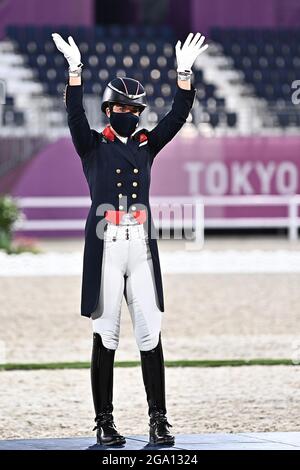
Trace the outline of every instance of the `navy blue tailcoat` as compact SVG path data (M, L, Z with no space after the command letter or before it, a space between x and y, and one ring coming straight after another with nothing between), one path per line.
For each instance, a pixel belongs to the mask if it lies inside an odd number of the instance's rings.
M162 280L157 241L157 236L153 236L155 232L149 201L149 193L151 174L151 169L154 159L160 151L178 132L185 123L193 104L196 93L194 86L191 90L184 90L177 86L171 109L157 125L150 131L142 129L129 138L126 145L117 138L110 139L107 127L102 133L90 128L83 105L83 94L84 84L74 86L66 85L64 98L67 112L68 124L76 151L80 158L89 189L91 200L91 204L85 226L85 238L83 264L81 302L81 315L88 317L96 310L98 304L101 284L101 272L103 253L103 239L97 232L97 224L106 216L97 214L97 207L103 204L110 204L112 210L121 210L123 199L120 200L120 190L127 203L125 210L129 211L135 209L140 204L147 208L147 223L150 249L152 258L159 309L164 313L164 300Z

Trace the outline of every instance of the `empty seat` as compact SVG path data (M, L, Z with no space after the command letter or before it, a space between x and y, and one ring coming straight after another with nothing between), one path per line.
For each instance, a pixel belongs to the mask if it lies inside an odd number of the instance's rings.
M62 54L58 52L51 36L53 32L59 33L66 41L70 34L79 46L83 65L84 94L101 94L109 81L117 76L125 76L134 78L142 82L146 88L150 114L154 121L164 116L168 110L177 89L177 67L174 48L175 36L171 27L167 25L130 25L124 26L112 24L107 26L100 25L95 27L60 25L56 26L50 25L38 27L31 25L24 27L12 25L7 28L7 35L15 41L20 52L26 56L27 65L35 71L37 79L43 84L45 92L56 97L61 95L68 78L68 64ZM198 90L195 102L200 101L204 111L207 115L207 121L214 128L225 121L226 105L224 98L216 97L216 87L204 79L202 70L194 70L193 83ZM242 50L248 50L248 54L255 57L255 50L239 35L235 43L235 47L231 47L231 40L236 34L233 29L229 34L225 34L226 47L240 57ZM199 119L197 112L194 119Z

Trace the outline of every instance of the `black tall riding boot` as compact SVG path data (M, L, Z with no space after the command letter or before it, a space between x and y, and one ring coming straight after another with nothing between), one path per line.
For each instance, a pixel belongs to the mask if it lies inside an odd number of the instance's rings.
M142 371L149 409L148 413L150 417L149 443L154 444L162 444L173 445L175 441L174 437L169 432L168 427L172 427L168 422L166 416L165 388L164 360L161 339L161 335L160 333L158 345L154 349L147 351L140 351Z
M97 333L93 333L93 344L91 364L91 382L94 406L96 415L95 419L96 425L94 429L97 429L97 443L103 445L118 445L126 443L125 437L119 434L115 426L112 413L113 409L113 373L115 350L109 349L104 347L101 336Z

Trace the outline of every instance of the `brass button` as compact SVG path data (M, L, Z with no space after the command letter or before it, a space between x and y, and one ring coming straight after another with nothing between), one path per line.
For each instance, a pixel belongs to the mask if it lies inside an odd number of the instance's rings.
M139 170L136 168L135 167L133 171L135 172L133 173L138 173Z
M138 183L134 181L132 184L134 187L138 186Z
M118 187L121 187L122 185L121 181L120 183L119 181L117 184Z
M118 196L120 198L123 196L122 193L119 193Z
M121 169L117 168L116 171L116 173L120 173L121 171Z
M134 211L136 210L136 206L131 206L131 210Z
M137 196L137 194L133 193L132 196L132 198L136 198Z
M123 208L123 205L119 205L119 209L122 210L123 210L124 206Z

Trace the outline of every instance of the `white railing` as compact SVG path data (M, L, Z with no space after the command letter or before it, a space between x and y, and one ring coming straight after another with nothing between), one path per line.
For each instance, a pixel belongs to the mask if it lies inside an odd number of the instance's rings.
M157 228L167 228L172 227L177 228L190 226L194 228L199 238L204 237L204 228L287 228L289 240L296 240L298 236L298 230L300 226L300 218L298 214L298 209L300 205L300 195L282 196L275 196L255 195L253 196L173 196L151 197L150 201L153 211L168 206L172 212L173 208L179 206L183 207L189 205L195 208L194 215L187 217L174 217L170 220L158 219L153 216L154 222ZM287 217L234 217L204 218L204 207L264 207L282 207L287 209ZM17 199L19 207L23 209L32 208L89 208L91 203L90 197L26 197ZM54 219L32 220L24 219L15 224L15 230L36 231L84 230L86 219Z

